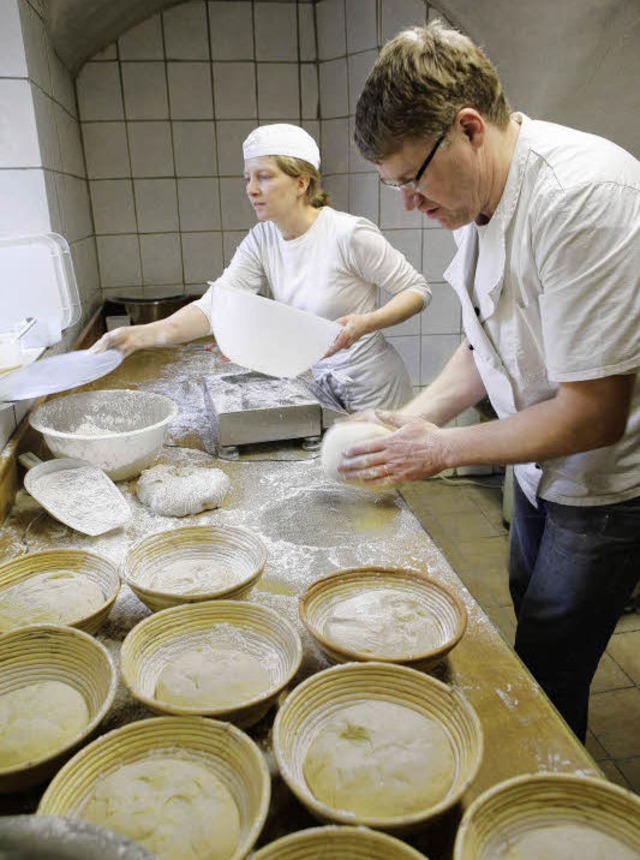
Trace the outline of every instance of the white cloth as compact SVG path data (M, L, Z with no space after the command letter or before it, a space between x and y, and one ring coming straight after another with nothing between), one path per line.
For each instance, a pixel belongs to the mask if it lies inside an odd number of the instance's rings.
M377 308L378 287L392 295L407 289L418 294L426 306L431 294L426 281L368 220L324 207L309 230L297 238L285 241L273 222L261 222L254 227L239 246L230 264L216 283L265 294L270 289L274 299L332 320L350 314L370 313ZM349 348L319 362L313 369L314 377L321 382L328 378L349 412L374 407L396 408L412 397L410 381L402 360L378 330L363 337ZM215 284L195 304L211 319L211 294Z
M504 192L492 219L484 228L472 224L454 232L459 251L444 276L461 298L464 330L473 349L474 358L496 413L502 418L555 395L559 382L597 379L618 374L638 373L640 362L640 164L631 155L607 140L517 114L522 126ZM562 504L595 505L614 503L640 495L640 384L636 384L631 413L624 438L614 445L534 464L517 465L514 471L523 490L534 505L536 495Z
M303 129L298 126L284 123L277 123L258 127L251 132L243 143L243 156L245 160L257 157L281 155L302 159L318 169L320 165L320 152L315 140Z

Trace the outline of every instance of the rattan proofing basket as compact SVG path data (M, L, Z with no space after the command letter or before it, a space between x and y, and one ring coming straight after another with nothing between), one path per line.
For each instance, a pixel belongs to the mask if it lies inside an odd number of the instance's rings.
M380 832L361 827L329 825L324 827L312 828L287 835L267 845L251 856L251 860L326 860L330 858L334 860L428 860L421 853L394 837Z
M51 776L96 729L109 710L114 699L117 683L116 669L105 647L86 633L69 627L49 625L33 625L0 636L0 695L29 685L46 681L56 681L67 684L81 693L85 700L89 714L89 722L73 740L54 754L22 765L0 769L0 792L20 791L44 781Z
M393 662L423 670L430 669L443 659L460 640L466 630L467 616L463 602L442 584L414 570L373 566L340 570L316 580L301 596L299 610L301 620L331 662L364 661ZM364 594L372 589L386 588L392 594L410 598L420 604L420 609L429 615L432 626L438 632L438 645L426 651L409 653L397 657L382 653L373 654L351 649L328 637L324 631L327 620L339 604L348 599Z
M131 723L105 734L76 754L58 773L45 791L37 810L38 814L57 815L70 818L82 818L82 810L98 782L121 767L159 754L186 759L209 768L231 793L239 812L241 836L237 849L228 860L240 860L248 854L263 828L270 803L270 776L264 757L255 743L242 731L229 723L198 717L157 717Z
M240 598L246 595L255 584L262 573L266 560L266 550L260 538L247 529L241 527L204 525L181 527L153 534L136 543L128 552L124 570L124 579L137 596L153 611L190 603L225 598ZM232 585L210 591L185 594L155 590L145 585L145 580L157 566L190 558L201 561L205 558L217 563L224 562L233 570L237 581Z
M205 602L200 604L166 609L139 622L125 638L121 653L121 667L123 678L133 696L154 712L181 715L207 715L230 721L243 728L253 725L269 710L277 696L298 671L302 657L302 646L298 633L287 620L270 608L241 601L223 600ZM232 709L208 709L201 706L189 707L164 703L154 695L160 673L169 662L183 651L206 643L208 634L219 625L231 626L246 640L249 653L263 659L272 676L272 685L261 695L240 703Z
M282 705L275 719L272 736L274 752L283 778L293 792L317 819L344 824L358 824L394 832L410 832L417 829L455 804L473 781L480 766L483 750L483 734L480 722L474 710L461 693L432 677L414 669L392 664L370 662L366 663L349 663L327 669L310 677L292 691ZM405 706L440 724L448 735L455 758L455 777L449 792L440 802L428 808L402 816L384 817L360 817L351 811L333 808L317 799L307 785L303 770L304 761L312 741L336 713L348 706L366 701L382 701Z
M91 634L95 633L106 619L116 600L121 584L117 566L109 560L81 549L54 549L41 552L30 553L0 565L0 595L7 589L17 585L33 576L55 570L68 570L83 574L93 581L102 591L104 598L104 604L90 615L78 619L69 625L85 631Z
M509 857L509 841L520 837L529 831L561 825L582 825L618 840L630 852L635 851L640 858L640 796L602 779L567 774L549 773L519 776L496 785L478 797L465 811L455 841L454 860L497 860ZM544 854L551 860L564 860L562 845L556 854Z

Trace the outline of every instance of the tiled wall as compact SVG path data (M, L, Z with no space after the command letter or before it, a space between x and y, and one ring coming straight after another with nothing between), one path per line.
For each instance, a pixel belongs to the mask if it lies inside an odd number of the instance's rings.
M64 236L70 245L82 302L82 321L71 330L66 331L58 349L63 349L73 340L80 326L101 300L94 235L73 80L51 47L43 19L43 8L39 0L0 0L0 182L0 232L16 235L56 232ZM17 405L0 407L0 450L31 403L25 401Z

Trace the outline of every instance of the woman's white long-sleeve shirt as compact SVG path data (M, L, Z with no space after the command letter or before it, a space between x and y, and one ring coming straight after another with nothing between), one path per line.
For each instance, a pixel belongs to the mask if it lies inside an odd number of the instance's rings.
M431 293L425 280L408 262L401 252L391 246L375 225L366 219L324 207L308 231L295 239L285 240L273 222L261 222L252 229L239 246L230 264L209 291L194 303L211 319L211 295L217 284L273 295L275 300L332 320L351 314L365 314L377 310L379 288L392 295L408 290L417 293L427 306ZM336 393L350 411L379 406L395 409L411 397L412 392L407 373L399 356L380 332L376 331L361 338L349 348L319 362L313 369L314 377L322 383L331 378L332 395Z

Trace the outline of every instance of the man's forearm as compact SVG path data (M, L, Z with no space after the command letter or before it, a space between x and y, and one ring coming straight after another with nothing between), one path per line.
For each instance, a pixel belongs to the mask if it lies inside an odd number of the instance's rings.
M210 329L209 319L199 308L189 304L165 319L149 324L148 327L154 339L155 345L160 346L167 346L180 344L207 335Z

